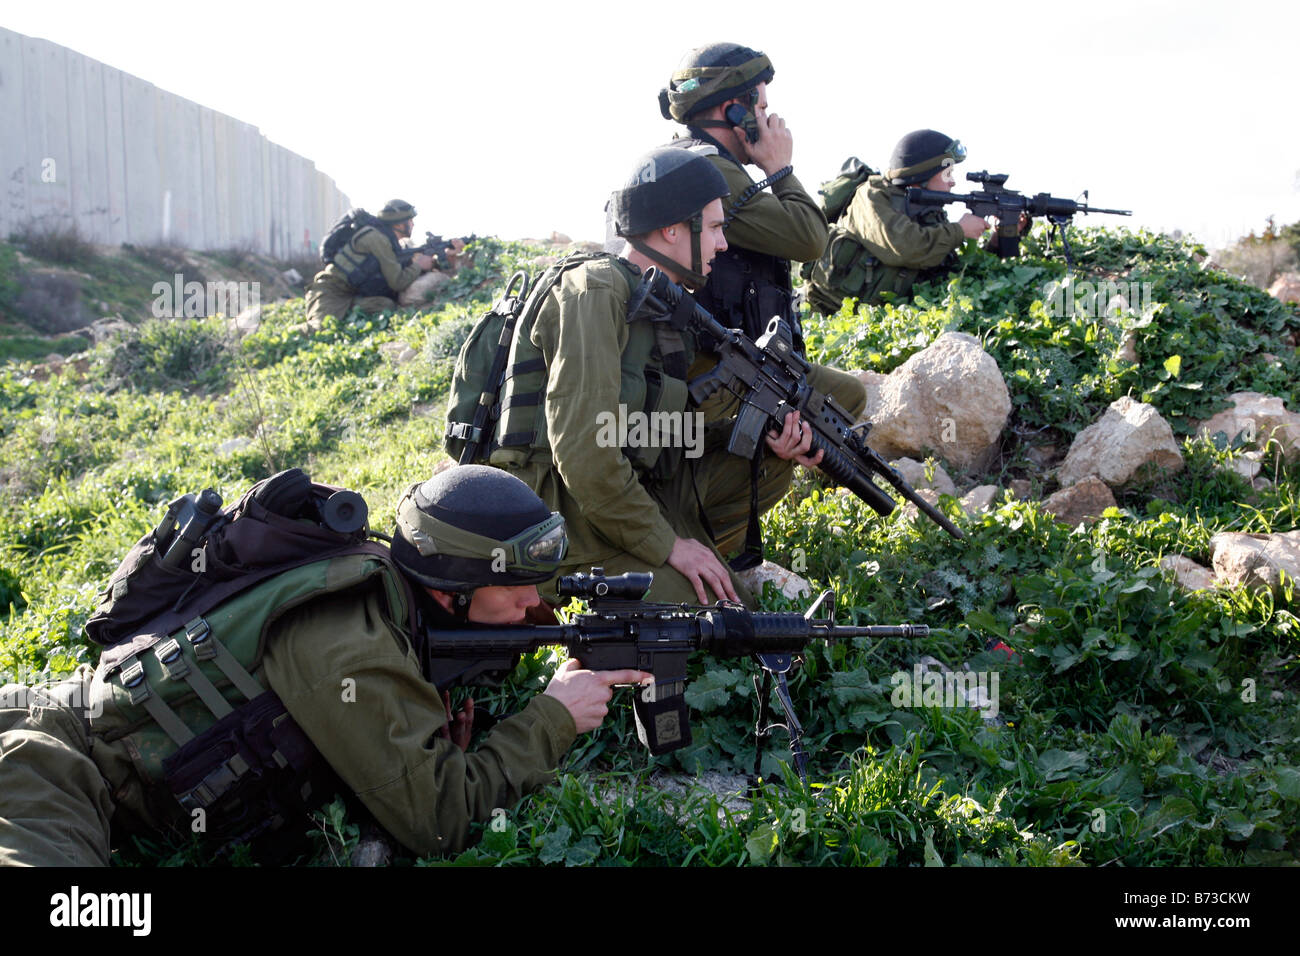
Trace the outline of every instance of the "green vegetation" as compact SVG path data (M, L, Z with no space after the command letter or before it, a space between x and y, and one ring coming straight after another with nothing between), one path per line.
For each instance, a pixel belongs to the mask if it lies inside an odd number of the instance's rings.
M290 287L279 275L284 266L248 251L235 249L202 254L171 246L138 247L127 244L112 249L88 244L72 227L53 227L41 230L25 229L0 244L0 361L40 361L52 355L67 356L88 349L93 344L89 326L101 319L118 319L134 325L151 317L157 297L154 286L161 281L171 288L179 274L182 282L232 281L260 283L263 300L290 293ZM311 262L296 262L302 269L310 268ZM183 300L173 306L181 311Z
M558 782L494 822L471 851L421 864L1205 865L1294 863L1300 859L1300 712L1296 705L1299 634L1290 583L1278 597L1243 590L1186 594L1164 578L1157 562L1175 552L1208 564L1213 533L1290 531L1300 515L1297 466L1270 461L1271 486L1258 490L1221 468L1228 447L1190 434L1233 390L1258 389L1298 405L1297 314L1249 285L1196 265L1191 247L1148 233L1082 231L1074 237L1077 282L1151 283L1110 320L1062 309L1065 269L1031 238L1020 261L967 252L962 272L913 304L849 310L806 327L813 358L843 367L889 371L947 329L976 334L1000 364L1014 403L999 470L958 481L1046 480L1025 455L1027 442L1067 441L1125 393L1154 404L1184 440L1185 471L1127 491L1096 525L1073 529L1054 523L1037 503L1002 498L994 510L972 519L942 502L968 536L960 542L901 510L883 521L853 498L806 479L764 521L773 559L836 591L842 623L925 622L946 632L912 643L899 640L813 648L791 686L812 759L807 789L787 771L779 732L764 761L765 782L751 800L725 800L699 787L677 794L646 782L652 772L749 771L755 707L751 662L694 662L692 747L660 759L638 747L626 690L614 700L606 726L570 751ZM266 307L259 331L236 342L218 321L146 325L40 382L14 362L0 370L0 607L0 679L37 680L93 657L79 636L97 588L171 497L212 485L229 499L259 477L298 464L319 480L364 491L375 515L389 515L406 483L441 459L442 404L458 342L510 269L538 251L484 240L475 263L447 289L452 305L307 329L301 299ZM998 676L996 719L971 708L894 707L895 673L909 675L920 655ZM541 686L556 660L545 651L522 661L506 688L474 696L497 712L515 709ZM339 801L319 813L313 863L343 861L359 826ZM144 845L125 850L124 863L202 861L192 848ZM400 340L420 355L396 367L380 347ZM996 636L1016 649L1024 666L983 648ZM1137 362L1123 358L1124 335L1132 336ZM768 592L768 609L794 606Z

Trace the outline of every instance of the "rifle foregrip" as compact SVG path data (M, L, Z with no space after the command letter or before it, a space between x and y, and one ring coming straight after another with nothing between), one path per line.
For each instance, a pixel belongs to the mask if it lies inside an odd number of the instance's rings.
M818 468L840 485L846 488L883 517L890 515L896 506L895 501L872 481L868 473L858 468L850 457L828 441L818 432L814 431L813 439L809 455L814 457L819 450L825 452Z

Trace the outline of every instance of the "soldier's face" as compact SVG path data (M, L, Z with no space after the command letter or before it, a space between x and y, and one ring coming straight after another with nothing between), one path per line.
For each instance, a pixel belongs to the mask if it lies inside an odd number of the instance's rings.
M468 612L468 620L473 623L488 624L514 624L523 623L528 609L540 603L540 598L536 585L522 586L504 586L482 587L475 590Z
M393 224L394 232L398 238L408 238L412 234L413 224L413 219L408 219L401 222Z
M711 270L711 263L716 254L726 250L727 246L724 234L724 225L725 221L721 199L715 199L702 211L703 227L700 238L700 249L703 274L708 275ZM690 249L688 240L686 247L687 265L689 265ZM686 232L689 236L689 225Z
M953 188L955 184L955 174L953 165L948 165L937 172L925 183L924 188L935 191L950 192Z

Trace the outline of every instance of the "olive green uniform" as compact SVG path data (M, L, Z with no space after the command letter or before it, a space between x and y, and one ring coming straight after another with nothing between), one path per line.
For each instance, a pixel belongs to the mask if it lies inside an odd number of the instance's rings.
M375 227L362 227L348 242L359 258L368 255L375 257L384 280L392 291L391 296L383 295L359 296L357 290L348 282L342 269L333 261L314 277L306 292L306 299L309 320L318 322L328 315L343 319L354 307L364 312L375 312L396 308L396 295L413 283L421 273L420 267L413 260L404 267L400 264L389 239Z
M800 262L818 259L827 242L827 225L821 209L792 173L754 195L736 211L725 232L729 248ZM740 401L729 393L717 393L702 405L708 425L707 451L718 460L712 477L715 491L705 513L719 551L726 556L740 550L745 540L750 508L751 462L725 453L725 447ZM866 389L856 377L830 367L812 364L808 381L813 388L832 397L856 421L866 408ZM788 494L796 462L781 459L765 450L758 472L758 512L763 514ZM754 183L744 167L732 157L716 154L709 157L723 175L731 192L723 207L730 212L733 202ZM690 374L701 374L717 363L711 355L699 355Z
M819 206L792 173L752 196L738 211L726 228L727 245L800 262L817 259L825 248L827 229L825 218ZM730 197L724 201L724 210L729 210L732 204L754 182L743 166L731 157L715 154L709 157L723 175L730 191Z
M883 293L891 292L902 297L909 296L914 283L945 274L954 265L955 253L965 239L961 226L949 221L941 207L929 207L912 217L906 213L906 187L890 185L884 177L875 175L856 191L842 218L831 228L831 239L825 255L813 273L811 301L816 309L828 313L838 311L845 295L855 295L862 303L877 303Z
M576 735L573 719L563 704L551 696L536 695L522 711L496 725L478 748L468 754L437 732L447 724L446 707L437 689L425 681L405 629L391 620L379 586L369 585L325 596L288 613L270 628L264 659L251 673L280 696L289 712L337 774L394 837L418 854L461 850L468 842L471 821L486 821L496 807L510 808L525 794L543 786ZM148 826L159 826L145 800L142 780L125 745L96 736L94 719L65 701L89 701L93 671L84 666L73 679L55 685L66 704L32 700L11 684L0 695L0 865L105 865L109 857L109 821L118 807Z
M632 411L644 410L648 400L645 369L624 367L626 354L649 345L639 337L654 335L648 322L627 323L626 312L633 285L626 270L608 257L568 269L541 307L527 335L546 361L542 435L521 463L493 453L492 463L505 466L565 518L570 547L559 575L601 566L609 573L651 570L655 576L649 599L658 601L698 603L691 581L666 563L676 537L692 538L707 546L710 537L699 519L700 505L727 491L724 481L709 487L717 456L687 459L680 448L663 448L649 473L635 469L626 449L601 439L601 414L614 412L622 404ZM686 412L686 389L682 381L661 392L660 411ZM542 586L543 597L556 601L552 582ZM737 593L745 599L749 593L733 578Z

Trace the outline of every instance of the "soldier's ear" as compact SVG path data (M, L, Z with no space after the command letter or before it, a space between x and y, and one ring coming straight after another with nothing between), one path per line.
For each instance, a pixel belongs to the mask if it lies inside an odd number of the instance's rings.
M426 588L426 589L435 602L446 611L451 613L454 595L451 593L432 588Z

